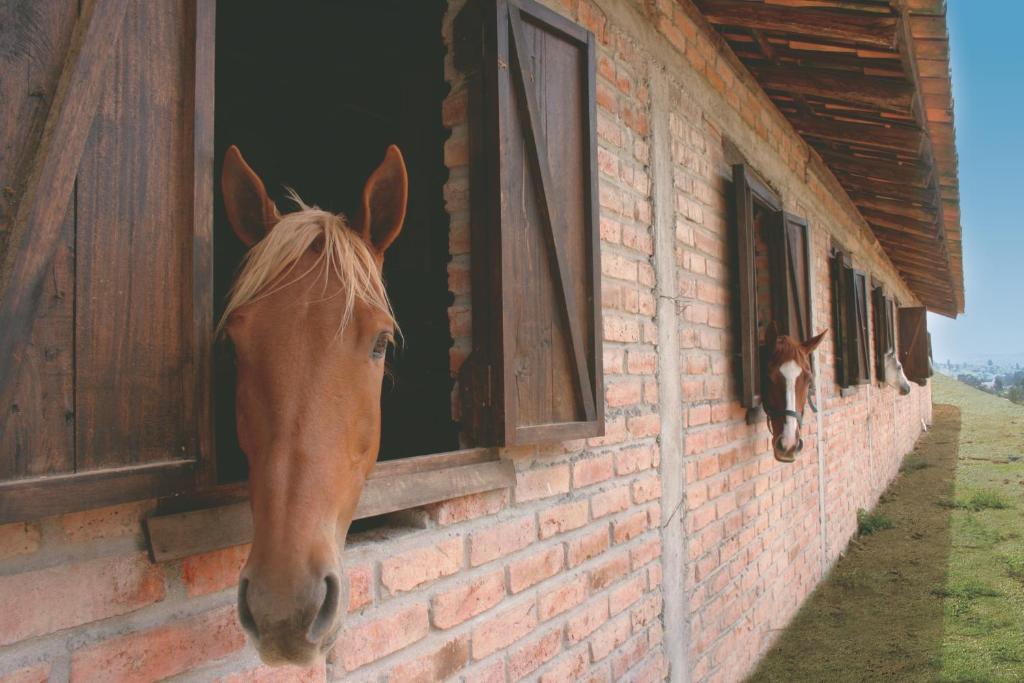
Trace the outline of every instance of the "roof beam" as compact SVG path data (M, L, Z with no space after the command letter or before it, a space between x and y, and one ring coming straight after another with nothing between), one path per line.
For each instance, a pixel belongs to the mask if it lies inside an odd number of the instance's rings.
M913 86L905 81L866 76L854 73L822 68L761 66L750 64L750 68L764 89L779 90L793 94L824 98L876 107L885 111L905 114L911 108L914 94Z
M897 37L897 18L892 16L870 16L839 12L827 9L790 7L747 2L739 0L697 0L707 20L712 24L747 27L755 29L799 34L820 39L825 38L878 48L895 49Z
M912 155L919 154L924 138L924 131L918 128L900 127L889 127L828 118L828 117L791 115L789 119L797 130L803 135L828 141L897 151Z

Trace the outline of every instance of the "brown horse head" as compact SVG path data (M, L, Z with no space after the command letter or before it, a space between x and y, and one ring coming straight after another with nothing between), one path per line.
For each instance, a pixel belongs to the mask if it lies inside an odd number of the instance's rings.
M769 428L773 436L772 442L775 458L782 462L792 462L803 447L803 441L800 435L803 411L808 399L808 390L813 380L813 371L811 363L811 355L827 334L827 330L806 341L801 342L787 335L778 335L776 326L773 321L767 328L765 347L766 367L763 394L763 404L768 417Z
M221 177L227 215L236 235L250 248L230 295L220 327L234 346L237 366L236 407L238 440L249 461L249 484L254 530L252 548L238 587L239 619L267 663L311 663L334 643L347 609L347 582L341 571L341 551L366 477L376 461L380 435L380 398L386 351L396 329L381 275L384 252L401 230L407 203L407 174L401 154L393 145L364 187L361 206L353 220L305 205L293 195L301 210L281 216L262 183L234 146L227 153Z

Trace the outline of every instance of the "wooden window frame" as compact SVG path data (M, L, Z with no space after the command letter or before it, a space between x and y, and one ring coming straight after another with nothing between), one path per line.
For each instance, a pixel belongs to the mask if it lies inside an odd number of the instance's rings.
M855 268L850 253L834 240L830 250L830 279L832 287L833 332L836 382L841 389L841 395L850 396L856 387L870 382L870 346L867 303L870 278L867 273Z
M521 11L529 11L531 21L538 22L585 50L589 78L587 96L589 140L586 163L589 169L587 220L590 224L591 271L593 339L587 340L592 351L588 369L578 368L591 383L581 382L580 392L591 392L592 402L586 405L587 421L515 428L512 412L494 409L505 404L498 393L503 385L496 369L504 367L501 347L486 347L487 372L484 378L460 376L464 413L464 435L479 448L378 462L367 478L354 519L361 519L418 507L476 493L514 486L515 469L511 461L501 459L497 446L548 440L562 440L604 434L603 372L601 347L600 258L596 173L596 53L594 36L580 26L529 0L483 0L479 4L494 12L506 11L511 40L500 49L512 51L503 61L515 68L518 56L517 44L525 49L517 22ZM184 498L161 501L160 514L146 520L152 558L161 562L248 542L252 534L251 514L244 484L217 486ZM489 269L478 267L474 270L472 287L474 310L485 311ZM517 82L521 106L518 115L538 120L528 86L520 70ZM489 255L500 264L503 253L492 251L495 245L480 239L479 231L474 231L471 253ZM495 339L480 331L488 316L474 316L474 351L480 339ZM497 159L472 157L471 174ZM544 160L543 139L535 134L535 155ZM471 201L479 203L484 196L474 191ZM481 415L493 422L481 428ZM573 330L574 342L579 349L578 334ZM497 68L497 53L489 54ZM560 247L551 235L552 249ZM498 89L493 82L484 87ZM486 262L478 257L473 263ZM475 412L477 406L488 409Z
M139 500L158 499L158 515L147 520L148 538L154 557L165 555L156 548L172 547L181 529L190 529L190 554L247 542L238 533L238 525L223 527L213 522L248 515L248 482L218 483L213 434L212 389L213 317L213 221L214 161L213 118L216 3L211 0L195 0L191 10L194 23L193 217L191 314L194 347L192 391L182 398L191 404L195 434L193 458L88 472L0 482L0 523L18 522ZM355 518L360 519L515 485L515 470L511 462L500 458L496 449L478 448L378 462L370 473ZM118 26L127 3L99 3L103 9L81 18L75 30L85 35L80 41L82 56L71 54L62 80L81 81L80 64L97 49L96 39L110 40L111 26ZM21 312L21 333L0 341L21 344L28 334L22 328L31 323L31 312ZM51 206L43 220L59 223L65 207L49 198ZM52 163L55 142L42 146L39 163ZM86 72L88 91L95 91L102 68ZM7 365L7 374L0 378L0 390L9 391L16 377ZM83 123L76 120L58 127L57 141ZM73 150L70 158L60 158L59 164L74 164L81 152ZM20 289L5 290L4 305L20 293ZM187 527L188 519L206 520L202 527ZM61 152L76 147L65 142ZM34 239L47 232L36 231Z
M874 281L872 289L872 312L874 328L874 341L876 372L876 378L880 383L885 384L885 355L896 350L894 324L893 301L891 297L887 295L883 284Z
M740 370L740 397L742 405L748 409L748 423L759 418L761 405L760 378L760 346L757 327L756 262L756 242L754 212L756 202L784 220L781 198L746 164L735 164L733 168L733 184L739 296L738 301L738 315ZM785 289L772 292L774 307L785 295Z

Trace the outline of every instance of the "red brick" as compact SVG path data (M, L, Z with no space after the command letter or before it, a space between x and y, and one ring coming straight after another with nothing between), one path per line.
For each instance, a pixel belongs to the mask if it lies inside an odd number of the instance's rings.
M590 456L573 463L573 488L581 488L610 479L613 475L613 458L611 454L607 454L600 456Z
M627 428L630 435L636 438L642 438L660 435L660 416L656 413L652 413L645 415L627 417Z
M443 629L450 628L497 605L505 596L503 569L483 576L433 597L431 605L434 626Z
M633 482L632 487L634 501L639 504L650 501L660 499L661 495L661 479L657 476L651 476Z
M107 681L141 679L156 680L172 676L224 657L243 648L246 641L238 622L234 605L230 605L169 625L112 639L73 653L71 664L71 683L90 681Z
M639 381L631 380L624 380L613 383L609 383L605 391L607 405L612 408L633 405L640 403L642 396L642 385Z
M611 661L612 675L614 680L621 680L631 667L642 659L648 650L648 640L641 634L628 643L625 647L620 649L613 657Z
M38 550L40 543L40 528L38 524L17 522L0 526L0 560L33 553Z
M646 584L646 580L644 574L638 574L612 590L609 596L609 611L613 615L623 611L635 603L642 596Z
M577 576L559 586L542 593L538 600L538 613L541 621L545 621L572 608L579 604L587 597L587 582L585 576Z
M589 584L592 591L598 591L614 583L627 574L630 568L630 561L627 553L623 552L605 561L598 567L592 570L589 575Z
M634 548L631 552L631 557L632 567L635 569L660 556L661 552L660 538L654 538Z
M510 645L532 631L537 624L537 610L535 602L529 601L503 611L473 629L472 634L472 655L475 660L480 660L497 651Z
M422 639L427 635L429 628L427 606L420 604L414 604L392 614L359 624L347 629L333 651L333 656L341 659L346 671L352 671Z
M44 662L9 672L5 674L0 674L0 683L46 683L50 677L51 664Z
M609 536L607 527L603 525L594 531L567 543L567 554L569 567L574 567L589 559L602 553L609 548Z
M620 487L596 494L591 499L591 508L592 514L595 519L627 509L630 505L630 492L628 486L620 486Z
M4 596L4 609L0 611L0 646L36 636L130 612L163 599L165 590L162 568L152 564L145 553L119 557L107 557L14 575L0 576L0 595Z
M570 619L566 624L566 637L570 643L579 643L608 620L608 606L607 599L602 596L597 600L589 605L579 614Z
M495 491L474 494L426 506L427 512L436 523L442 526L454 524L494 514L507 507L509 500L509 493L507 489L503 489Z
M588 665L589 659L585 645L579 649L564 657L554 665L540 677L539 683L565 683L569 681L579 682Z
M68 514L61 517L61 525L68 540L72 542L79 542L132 535L142 535L142 521L155 507L154 501L146 501L96 509Z
M581 527L586 524L588 517L588 506L587 501L579 501L545 509L538 513L539 525L539 534L541 539L546 539L552 536Z
M217 679L217 683L319 683L326 680L326 662L322 660L316 664L308 667L291 666L291 665L273 667L265 665L239 672Z
M441 577L454 574L462 568L463 558L463 538L459 536L441 542L436 545L417 548L385 558L381 563L381 584L393 594L411 590L423 584Z
M525 471L517 473L517 479L515 491L516 502L526 502L566 493L569 489L569 464L563 464L555 466Z
M616 472L620 476L648 469L652 466L654 446L647 445L633 448L625 449L615 454Z
M194 597L220 591L238 584L240 573L249 557L250 543L185 558L182 564L182 578L189 596Z
M604 625L592 634L589 639L592 661L598 662L607 656L626 641L630 637L631 627L629 619L624 616Z
M504 658L498 658L484 665L468 671L464 676L464 683L506 683L507 679L506 675Z
M625 542L637 537L647 530L648 515L647 511L642 510L623 519L617 520L612 524L613 534L613 539L616 544Z
M354 612L370 604L373 599L372 591L373 581L373 566L368 563L347 567L345 569L349 585L349 598L348 613Z
M560 544L528 557L509 564L509 584L512 593L517 593L554 575L562 569L563 563L563 550Z
M633 374L652 375L656 373L657 369L657 354L649 351L640 351L630 350L627 359L627 368L629 373Z
M535 521L531 518L523 518L496 525L474 533L470 538L470 565L476 567L526 547L536 539L537 534Z
M509 655L508 675L511 681L517 681L523 678L557 655L561 648L561 628L557 628L538 638L526 644L511 651Z
M469 657L469 638L464 635L449 641L436 650L411 660L402 662L396 666L387 674L386 679L389 683L429 683L450 679L467 664Z

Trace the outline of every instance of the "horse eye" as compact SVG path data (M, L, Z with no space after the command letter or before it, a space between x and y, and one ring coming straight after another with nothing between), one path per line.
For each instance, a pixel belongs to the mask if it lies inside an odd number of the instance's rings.
M378 335L375 341L373 349L371 353L371 357L376 360L384 358L391 339L390 333L383 332Z

